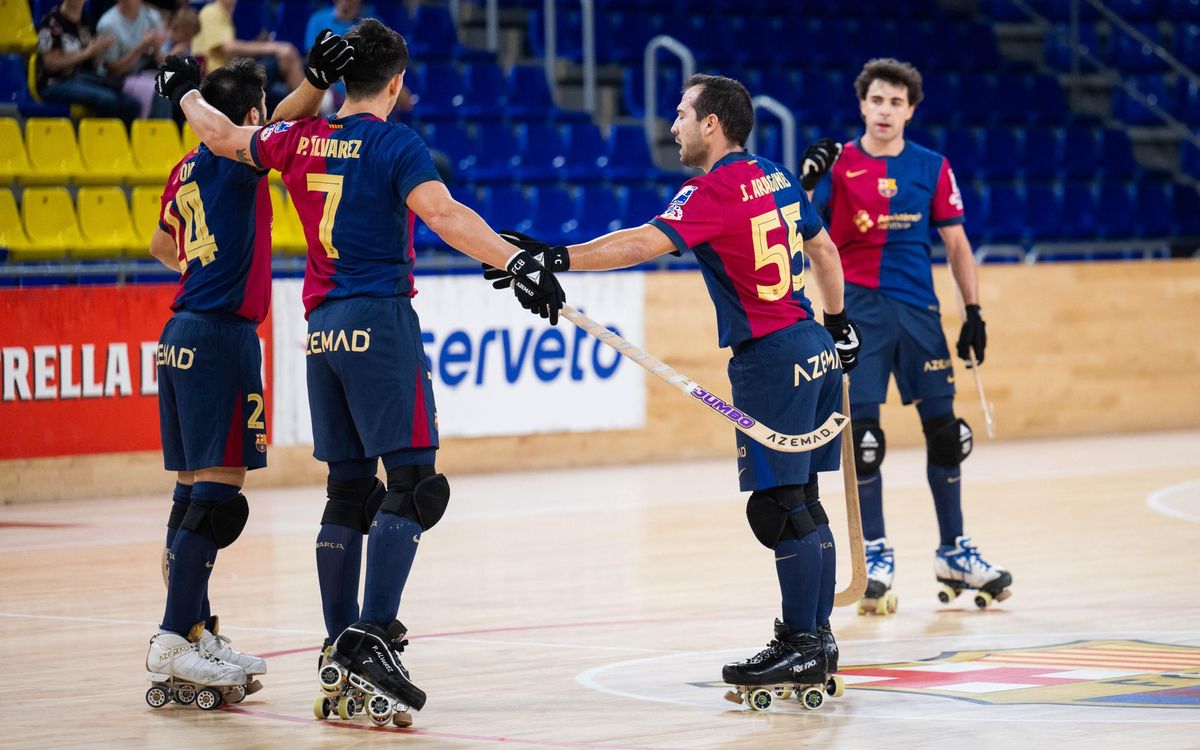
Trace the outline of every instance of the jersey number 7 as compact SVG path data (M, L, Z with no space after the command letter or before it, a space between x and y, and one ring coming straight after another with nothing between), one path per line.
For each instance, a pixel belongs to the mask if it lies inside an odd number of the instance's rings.
M803 241L798 232L798 225L801 216L800 203L793 203L776 210L770 211L751 218L750 222L754 245L757 270L769 265L777 266L780 280L772 285L757 285L757 292L760 298L770 301L777 300L804 287L803 268ZM780 213L787 226L789 248L779 244L769 244L768 233L781 227ZM799 273L792 275L793 259L797 254L801 256L798 265Z
M307 178L307 187L310 192L322 192L327 194L319 227L319 238L329 258L340 258L339 253L332 241L332 232L337 209L341 200L343 189L343 175L308 173Z

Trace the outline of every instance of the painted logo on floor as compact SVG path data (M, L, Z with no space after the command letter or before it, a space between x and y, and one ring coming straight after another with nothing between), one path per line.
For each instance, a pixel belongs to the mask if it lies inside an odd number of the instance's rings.
M1061 705L1177 708L1200 708L1200 647L1172 645L1132 640L1078 641L1043 647L981 651L948 652L924 661L858 666L843 666L840 672L849 688L934 695L985 704L1056 704Z

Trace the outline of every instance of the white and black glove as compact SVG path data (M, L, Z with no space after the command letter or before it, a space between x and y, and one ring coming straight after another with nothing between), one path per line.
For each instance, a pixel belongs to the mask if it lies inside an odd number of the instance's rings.
M836 350L842 365L843 372L847 374L857 365L858 356L861 346L860 336L858 328L847 316L845 310L837 314L824 313L824 325L833 338Z
M843 148L842 144L830 138L821 138L808 146L803 155L800 166L800 177L801 187L806 191L813 190L822 178L834 165L841 155Z
M307 80L317 89L325 90L340 79L354 58L354 48L341 36L333 33L331 29L327 28L318 33L315 43L309 53L307 64L304 71Z

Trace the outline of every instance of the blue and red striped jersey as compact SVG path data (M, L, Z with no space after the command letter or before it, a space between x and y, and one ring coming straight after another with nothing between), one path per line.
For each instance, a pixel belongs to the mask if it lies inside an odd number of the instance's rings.
M346 117L311 117L296 121L283 121L260 129L251 141L251 154L258 165L280 171L304 229L308 250L303 296L306 315L329 298L414 296L412 235L415 216L405 205L409 192L421 183L440 179L427 147L408 126L388 123L364 112Z
M847 282L873 289L907 304L935 311L939 308L932 281L930 229L964 222L963 202L947 158L908 140L898 156L875 157L864 151L859 140L845 144L843 154L827 177L815 189L813 201L819 208L828 205L830 212L830 235L839 249Z
M190 152L172 169L161 197L159 226L175 240L182 274L172 309L199 312L228 312L256 322L263 321L269 309L271 289L271 237L272 207L265 173L243 164L216 156L203 143Z
M679 250L693 249L716 309L720 347L737 346L814 316L804 290L803 242L817 236L825 226L794 176L778 164L744 151L727 154L706 174L687 180L663 213L649 222L667 234Z

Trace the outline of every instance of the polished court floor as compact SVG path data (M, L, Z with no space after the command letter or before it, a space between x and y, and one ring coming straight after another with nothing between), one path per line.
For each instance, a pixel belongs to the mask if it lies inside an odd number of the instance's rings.
M444 522L425 536L400 612L413 637L405 662L431 698L411 729L376 729L365 719L319 722L311 716L316 650L323 636L312 549L324 488L250 490L252 514L243 538L220 555L209 591L234 646L269 658L264 690L239 705L212 712L174 704L155 711L145 704L144 655L165 597L158 568L170 480L158 497L103 498L0 508L0 655L8 676L0 685L6 719L0 742L4 747L205 747L638 748L916 747L936 743L982 747L1199 747L1200 734L1200 431L1071 440L981 443L964 467L966 525L986 557L1011 569L1014 594L1008 601L979 612L965 596L947 607L938 602L930 565L937 534L920 451L894 450L883 465L889 536L897 551L897 615L861 618L849 607L834 612L848 694L809 712L792 699L759 714L722 700L721 664L754 653L768 641L779 600L771 554L752 540L731 460L452 477L453 499ZM840 477L828 475L823 492L845 561L845 526ZM587 435L563 439L563 450L586 451Z

